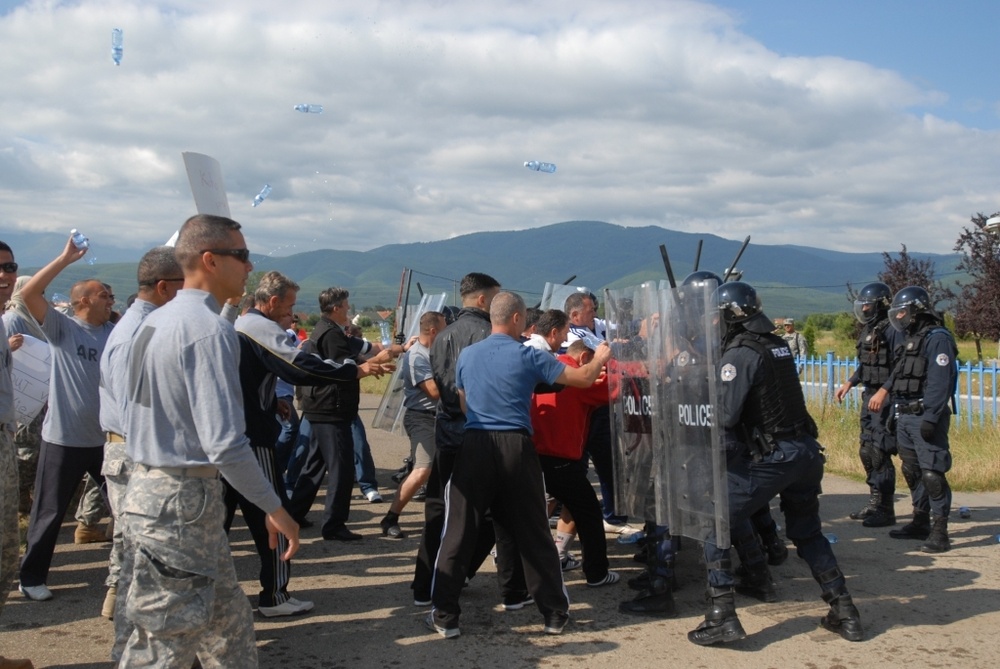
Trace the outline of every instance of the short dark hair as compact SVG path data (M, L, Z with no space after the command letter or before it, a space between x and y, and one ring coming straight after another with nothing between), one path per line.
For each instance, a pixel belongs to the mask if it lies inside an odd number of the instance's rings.
M543 313L541 309L536 307L531 307L526 310L525 329L527 330L536 324L539 320Z
M574 310L578 310L583 306L584 300L589 300L594 301L589 293L579 292L574 292L567 297L564 306L564 310L567 314L571 314Z
M495 279L487 274L474 272L465 275L461 281L460 288L460 295L464 298L474 293L491 289L501 287L500 283Z
M5 251L11 254L12 258L14 254L13 251L9 245L2 241L0 241L0 251Z
M324 290L319 294L318 299L319 305L321 312L325 314L330 312L334 307L339 305L349 298L349 290L339 287L331 287Z
M157 281L162 279L179 278L182 274L182 270L176 258L175 248L166 246L160 246L147 251L140 260L137 269L137 280L140 287L153 287Z
M569 323L569 317L564 311L556 309L550 309L543 313L537 322L536 327L536 333L543 336L547 335L554 329L561 329Z
M176 260L184 270L190 270L196 267L202 251L222 246L228 243L230 232L241 230L241 225L232 219L220 216L205 214L198 214L187 219L180 229L175 249Z

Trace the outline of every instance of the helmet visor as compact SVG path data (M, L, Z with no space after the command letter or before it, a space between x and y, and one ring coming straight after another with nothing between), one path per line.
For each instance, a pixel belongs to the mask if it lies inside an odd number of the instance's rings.
M855 300L854 305L854 315L860 323L865 324L871 321L877 315L877 304L872 301Z
M910 303L898 307L890 308L888 312L889 320L890 324L897 330L901 332L906 332L913 320L913 314Z

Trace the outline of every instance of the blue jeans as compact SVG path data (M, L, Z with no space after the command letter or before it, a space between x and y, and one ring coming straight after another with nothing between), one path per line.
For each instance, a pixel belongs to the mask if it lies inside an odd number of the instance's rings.
M281 477L289 466L289 462L298 443L299 430L301 420L293 405L293 399L290 395L278 398L287 402L292 408L288 420L282 423L282 429L275 444L275 450L274 455L277 474Z
M309 452L309 444L311 433L311 426L308 420L302 418L298 427L295 445L289 456L284 476L285 488L289 497L294 489Z
M363 422L359 416L353 420L351 427L353 442L355 473L355 477L362 494L366 494L370 491L378 491L378 486L375 467Z

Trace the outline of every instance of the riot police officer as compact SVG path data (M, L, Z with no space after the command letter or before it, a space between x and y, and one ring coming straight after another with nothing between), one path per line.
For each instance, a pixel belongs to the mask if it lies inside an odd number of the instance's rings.
M720 312L723 341L719 372L721 391L716 415L720 426L726 432L731 542L738 546L752 531L748 517L778 494L786 521L786 533L795 545L799 556L806 560L831 609L820 622L826 628L853 642L863 638L860 616L847 589L845 578L822 530L817 506L824 464L815 424L806 408L794 360L787 344L772 332L773 324L763 312L755 289L746 283L734 282L721 285L716 292ZM703 646L745 638L746 634L736 614L733 590L736 585L728 549L719 549L712 535L703 544L708 572L709 608L704 621L687 635L690 641ZM761 553L758 564L746 565L750 574L767 569Z
M894 297L887 315L893 327L905 334L905 343L892 377L892 396L897 417L896 430L903 475L911 492L913 511L913 520L902 528L889 532L892 538L926 540L922 548L926 552L937 553L949 550L948 523L952 494L945 475L952 463L948 438L951 411L949 405L957 384L956 345L953 336L942 324L942 317L933 310L927 291L921 287L911 286L900 290Z
M836 398L840 403L851 388L858 385L863 385L860 419L860 439L859 454L870 490L869 502L859 510L850 514L851 519L862 520L865 527L882 527L895 525L894 497L896 472L890 457L897 453L895 436L889 431L888 423L894 408L888 397L892 387L890 378L895 359L894 351L904 342L902 333L889 325L888 311L892 296L891 289L885 283L875 282L862 287L854 304L854 315L863 326L857 343L858 367L848 380L836 391Z

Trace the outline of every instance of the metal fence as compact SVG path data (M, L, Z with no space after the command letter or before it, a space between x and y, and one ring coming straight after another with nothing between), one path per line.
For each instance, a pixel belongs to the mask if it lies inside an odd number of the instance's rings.
M998 421L998 397L997 362L993 361L987 365L980 362L974 364L970 361L960 366L957 390L954 398L957 418L965 422L967 426L990 424L996 425ZM800 357L798 361L805 394L810 401L835 403L834 393L858 367L858 358L839 358L829 351L826 356ZM853 411L858 410L861 394L860 389L854 388L845 399L844 406Z

